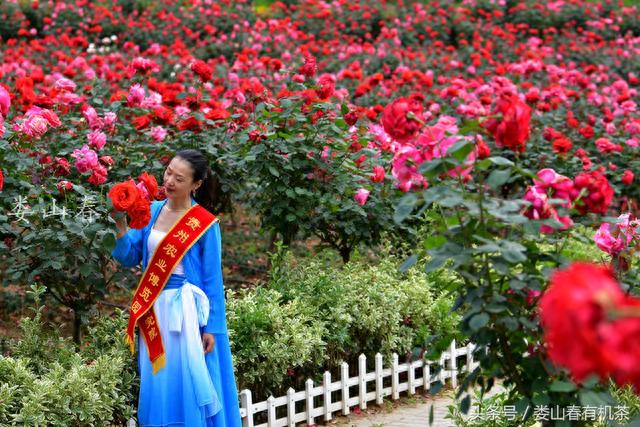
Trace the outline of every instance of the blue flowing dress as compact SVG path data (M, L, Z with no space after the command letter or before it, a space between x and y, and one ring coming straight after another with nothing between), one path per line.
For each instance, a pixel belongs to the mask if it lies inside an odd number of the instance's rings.
M166 355L166 366L154 376L143 339L139 341L138 361L141 383L138 407L138 421L141 426L198 427L241 427L237 388L234 375L232 358L227 330L221 260L221 236L219 223L215 222L199 239L181 259L182 269L181 274L173 274L154 306L160 324ZM176 324L175 315L170 307L179 307L170 303L178 297L186 282L198 288L188 294L206 294L209 307L208 319L201 332L214 334L215 342L213 351L205 355L205 361L210 380L203 373L195 373L188 369L189 354L180 347L174 332L170 331L169 323ZM141 263L145 269L151 256L147 244L151 231L162 208L167 200L151 203L151 222L141 230L131 229L117 241L112 256L126 267L134 267ZM214 390L208 390L212 383Z

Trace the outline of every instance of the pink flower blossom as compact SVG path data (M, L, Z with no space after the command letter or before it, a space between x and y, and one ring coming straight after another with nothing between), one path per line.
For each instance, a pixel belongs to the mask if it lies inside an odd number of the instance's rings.
M114 129L117 118L116 114L112 112L106 112L104 115L104 123L108 130L112 130Z
M90 133L89 133L88 137L89 145L94 148L98 150L102 149L106 143L106 136L103 132L98 130L95 130Z
M38 115L34 115L26 118L21 124L13 129L19 131L33 138L39 138L47 131L49 123L43 116Z
M8 114L10 108L11 102L11 98L9 93L4 87L0 85L0 113L5 116Z
M143 87L139 84L135 84L130 87L129 93L127 97L127 102L130 107L140 107L145 98L145 91Z
M76 162L75 166L80 173L84 173L94 169L99 166L99 162L97 153L89 148L87 145L83 145L83 147L79 150L76 149L71 155L71 157L75 158Z
M409 145L406 145L397 150L392 161L392 175L398 182L398 186L404 193L414 188L427 188L427 183L423 175L417 172L417 167L426 160L421 151Z
M620 252L626 247L626 243L623 235L617 234L615 237L611 232L609 223L602 223L600 227L594 236L594 240L599 248L603 251L611 255L614 255Z
M162 127L160 126L156 126L151 129L151 136L153 139L155 143L161 143L166 138L167 134L167 131Z
M370 192L364 188L360 188L355 195L354 198L359 205L362 206L365 204L369 196Z
M615 255L624 250L633 240L638 238L638 220L630 220L630 213L619 215L616 224L602 223L598 230L594 236L594 240L599 248L603 251L611 255Z
M90 106L85 104L81 109L83 115L87 121L88 124L91 129L101 129L105 123L98 116L97 112L94 108Z
M59 90L72 92L76 90L76 85L72 80L62 77L55 82L54 87Z

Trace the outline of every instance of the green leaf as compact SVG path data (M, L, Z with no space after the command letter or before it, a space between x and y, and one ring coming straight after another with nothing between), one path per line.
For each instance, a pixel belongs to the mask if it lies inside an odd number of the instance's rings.
M474 147L474 143L465 139L461 139L450 147L447 151L447 154L453 157L459 161L462 161L467 158L467 157Z
M583 406L596 406L600 407L607 406L611 406L615 405L615 399L611 397L611 395L605 392L597 392L590 390L582 389L579 393L580 401Z
M394 214L394 220L397 224L401 224L412 212L417 202L417 197L414 193L409 193L401 199L396 207Z
M549 404L550 400L549 396L546 394L535 394L532 400L533 404L541 406Z
M429 424L430 426L433 425L434 419L434 404L432 404L430 405L429 416Z
M439 248L447 242L447 238L443 236L439 235L434 235L436 236L431 236L426 238L424 243L424 247L428 250L435 249Z
M556 380L550 385L549 390L551 391L564 393L568 393L576 390L577 387L574 383L567 381Z
M103 247L109 251L113 250L115 246L116 242L116 240L115 236L111 233L106 233L102 239L102 243Z
M488 160L498 166L513 166L514 164L513 162L503 157L499 156L494 156L496 157L489 157Z
M499 319L497 323L502 324L509 330L511 331L515 331L518 329L519 325L518 320L513 317L503 317Z
M501 186L507 182L511 175L511 169L504 169L502 170L496 170L492 171L486 181L489 186L493 188L497 188Z
M279 178L280 174L276 168L270 165L268 167L269 172L274 176Z
M459 128L458 134L465 135L472 133L477 133L480 129L480 124L478 120L464 120L462 124Z
M407 271L409 268L415 264L418 258L416 255L412 255L403 263L399 269L399 271L403 273Z
M482 312L482 313L475 314L470 320L469 322L469 326L473 331L477 331L481 328L488 324L490 317L487 313Z

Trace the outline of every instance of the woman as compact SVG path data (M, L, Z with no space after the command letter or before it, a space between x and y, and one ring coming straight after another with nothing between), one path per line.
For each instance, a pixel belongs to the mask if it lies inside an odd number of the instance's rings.
M164 172L163 181L167 196L166 200L152 203L150 223L144 228L127 230L126 218L116 218L118 234L113 257L126 267L133 267L142 262L145 271L134 297L130 313L131 337L135 326L139 329L139 352L138 359L141 382L138 410L139 423L143 426L186 426L241 427L241 421L226 322L221 262L221 240L219 223L210 212L214 201L215 187L212 173L205 156L197 150L181 150L171 161ZM182 249L167 251L170 267L157 271L161 278L151 282L154 286L144 287L145 278L151 280L156 270L166 264L161 249L171 248L170 235L177 242L190 238ZM191 214L199 212L202 218L193 222L187 221ZM145 317L138 319L134 314L146 311ZM139 302L150 304L139 311ZM196 231L190 235L184 230L191 232L190 226ZM155 339L156 331L162 340Z

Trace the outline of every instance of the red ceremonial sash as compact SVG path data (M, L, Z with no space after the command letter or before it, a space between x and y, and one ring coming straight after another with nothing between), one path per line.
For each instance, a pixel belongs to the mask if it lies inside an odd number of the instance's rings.
M125 339L133 354L135 350L134 343L135 326L138 325L147 346L154 374L165 366L165 353L153 305L167 283L172 272L190 248L218 219L212 214L200 205L195 204L183 215L169 231L159 244L142 277L135 292L130 308L130 314Z

